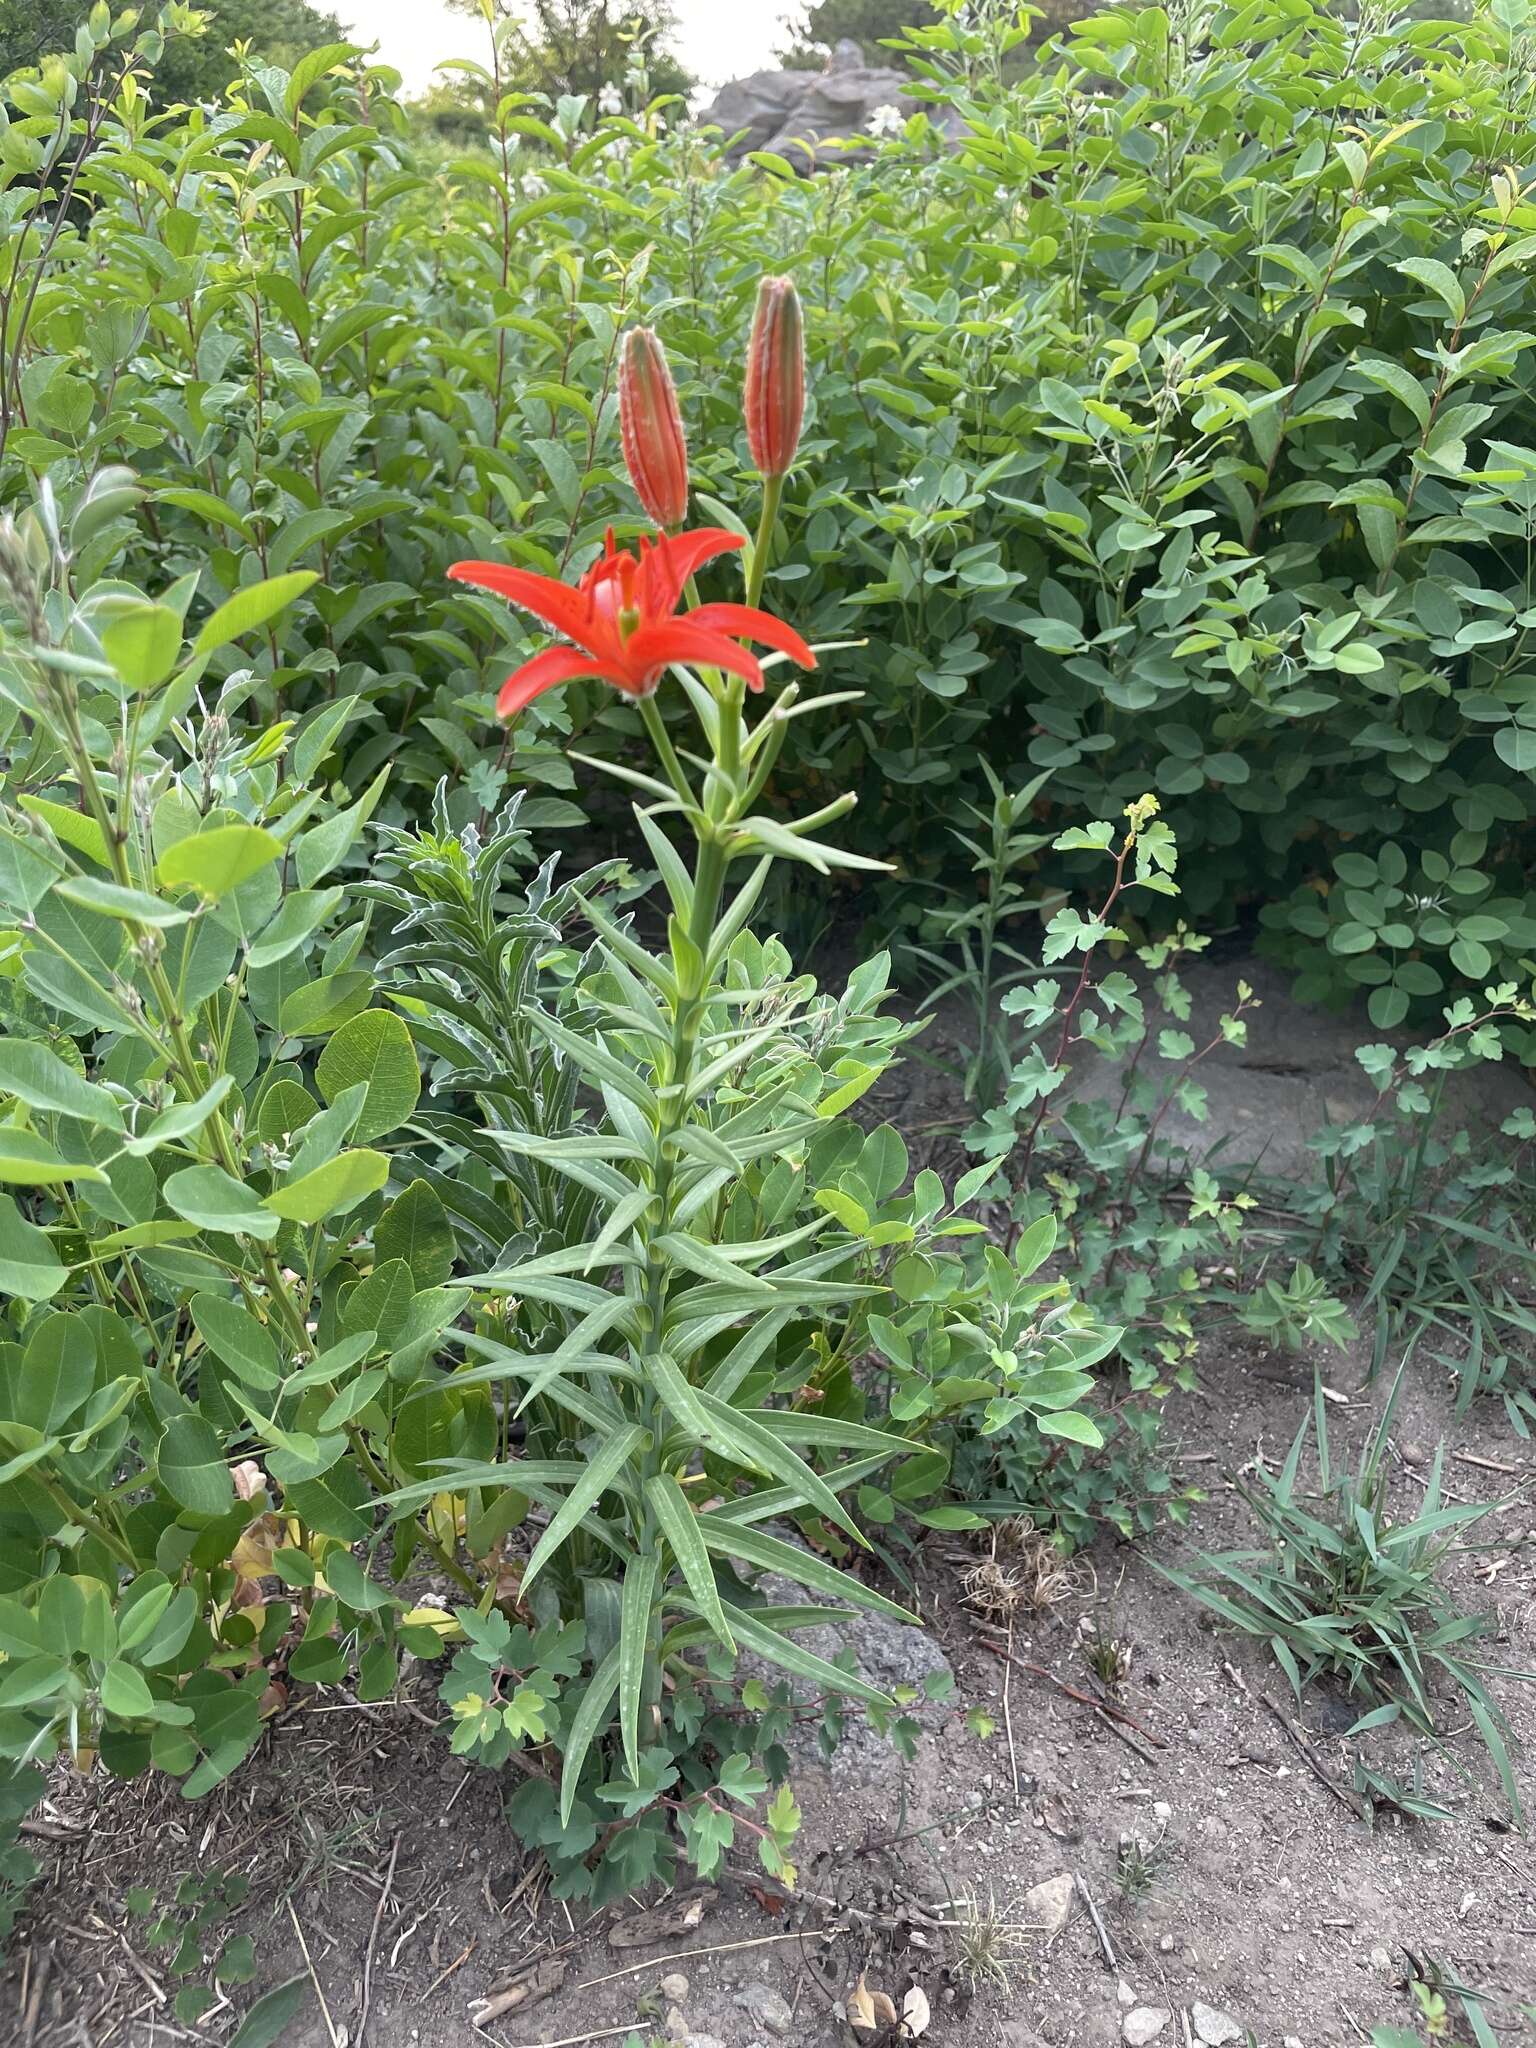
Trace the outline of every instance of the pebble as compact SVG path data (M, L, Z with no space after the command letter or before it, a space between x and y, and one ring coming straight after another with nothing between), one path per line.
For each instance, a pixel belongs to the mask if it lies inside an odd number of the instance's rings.
M717 2037L707 2033L691 2033L686 2036L684 2048L724 2048L722 2044Z
M1167 1821L1171 1819L1172 1813L1171 1803L1162 1800L1153 1802L1152 1810L1154 1817L1162 1821Z
M1123 2037L1129 2048L1145 2048L1160 2035L1172 2017L1170 2009L1140 2005L1126 2015L1122 2025Z
M1024 1895L1023 1904L1025 1918L1048 1937L1059 1933L1067 1924L1071 1916L1075 1892L1074 1879L1070 1873L1062 1873L1030 1888Z
M1371 1968L1381 1974L1390 1974L1392 1967L1392 1960L1390 1952L1385 1946L1377 1944L1370 1949L1369 1960Z
M1226 2012L1208 2006L1196 2000L1189 2010L1195 2033L1206 2048L1227 2048L1227 2044L1240 2040L1243 2035L1243 2028Z
M670 2002L679 2003L687 1997L690 1988L687 1976L681 1973L671 1973L661 1978L658 1988L661 1995Z
M1159 1952L1165 1954L1171 1954L1176 1946L1174 1937L1170 1934L1166 1933L1159 1938L1158 1945Z
M783 2036L790 2034L794 2024L793 2014L787 2001L773 1988L765 1984L753 1983L737 1995L735 2002L747 2012L755 2024L776 2035Z
M670 2043L681 2044L686 2042L689 2036L689 2029L687 2020L681 2009L674 2005L667 2012L664 2024L665 2039Z
M1133 1988L1122 1978L1117 1985L1117 1998L1120 2004L1128 2008L1136 2005L1136 1995Z
M1285 2036L1283 2039L1283 2048L1303 2048L1303 2044L1300 2037L1292 2036Z

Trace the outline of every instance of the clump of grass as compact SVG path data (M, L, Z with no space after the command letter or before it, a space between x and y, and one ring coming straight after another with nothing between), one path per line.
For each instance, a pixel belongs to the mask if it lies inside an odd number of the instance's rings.
M1326 1677L1340 1680L1365 1710L1349 1732L1354 1735L1400 1721L1426 1737L1445 1755L1431 1687L1437 1677L1450 1680L1490 1752L1515 1819L1523 1813L1507 1750L1508 1724L1482 1680L1488 1667L1466 1657L1462 1646L1488 1630L1487 1616L1463 1613L1440 1581L1439 1567L1460 1532L1492 1511L1490 1505L1445 1503L1442 1494L1443 1443L1437 1448L1417 1514L1395 1521L1388 1504L1388 1441L1404 1378L1400 1369L1377 1428L1353 1472L1332 1467L1321 1385L1278 1474L1259 1468L1259 1487L1238 1486L1269 1540L1265 1549L1200 1556L1206 1579L1160 1566L1168 1577L1228 1624L1269 1644L1300 1704L1304 1688ZM1309 1435L1316 1438L1318 1491L1304 1495L1299 1485L1300 1462ZM1507 1669L1500 1675L1530 1679L1536 1675Z
M1116 1866L1116 1881L1121 1896L1127 1904L1138 1904L1145 1900L1160 1882L1168 1860L1168 1845L1162 1837L1150 1838L1128 1831L1120 1836Z
M1129 1641L1115 1634L1099 1630L1090 1620L1085 1622L1082 1631L1082 1652L1089 1669L1103 1690L1109 1694L1117 1694L1130 1676L1134 1651Z
M954 1954L951 1966L953 1976L972 1996L987 1987L1009 1995L1011 1991L1011 1972L1022 1955L1018 1929L999 1915L994 1895L989 1891L984 1904L978 1890L968 1887L955 1902L956 1918L952 1928Z

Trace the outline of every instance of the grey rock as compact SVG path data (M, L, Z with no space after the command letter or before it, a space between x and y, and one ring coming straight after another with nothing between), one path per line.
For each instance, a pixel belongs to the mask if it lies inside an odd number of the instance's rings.
M1169 2008L1141 2006L1131 2009L1122 2023L1123 2037L1129 2048L1145 2048L1161 2034L1172 2016Z
M699 119L722 130L729 140L727 161L738 162L755 150L772 150L806 172L818 167L817 144L868 135L875 110L894 106L905 120L916 108L904 95L912 75L904 70L869 64L859 43L847 38L839 42L823 71L761 70L725 85ZM931 106L928 117L955 133L957 118ZM860 152L840 148L827 154L826 163L839 164L859 157Z
M1190 2007L1190 2016L1195 2033L1206 2048L1227 2048L1227 2044L1242 2039L1243 2029L1228 2013L1196 2001Z
M1371 1968L1380 1974L1389 1975L1393 1968L1391 1953L1384 1945L1377 1944L1370 1949L1369 1960Z
M684 2048L723 2048L723 2045L716 2036L706 2033L689 2033L684 2044Z
M1066 1927L1071 1916L1075 1895L1074 1879L1070 1873L1063 1873L1032 1886L1024 1895L1023 1904L1024 1916L1031 1925L1047 1936L1053 1936Z
M778 2036L789 2035L794 2025L793 2013L787 2001L775 1990L766 1984L751 1983L736 1997L735 2002L747 2012L755 2024Z
M668 2043L682 2044L687 2042L690 2032L686 2017L680 2008L673 2004L667 2011L664 2024L664 2038Z
M1295 1002L1288 972L1276 963L1252 956L1190 961L1180 972L1192 999L1192 1017L1181 1025L1200 1045L1217 1035L1219 1015L1231 1010L1239 979L1251 985L1262 1005L1247 1014L1247 1044L1222 1048L1199 1067L1207 1114L1199 1121L1176 1104L1162 1124L1158 1137L1199 1162L1219 1146L1224 1171L1261 1157L1265 1175L1306 1176L1317 1164L1306 1144L1326 1120L1348 1123L1370 1113L1376 1090L1355 1059L1355 1047L1367 1040L1411 1043L1412 1032L1378 1032L1361 1011L1328 1012ZM1465 1120L1475 1137L1529 1098L1529 1085L1516 1061L1506 1060L1448 1076L1445 1115ZM1074 1056L1073 1093L1086 1099L1119 1098L1123 1077L1118 1063ZM948 1030L950 1017L959 1014L940 1008L940 1029Z
M689 1989L689 1978L678 1971L665 1976L660 1980L658 1988L663 1997L674 2003L679 2003L687 1997Z
M852 1650L855 1672L884 1693L909 1685L921 1695L924 1682L932 1674L953 1674L948 1660L938 1643L922 1629L863 1613L848 1622L796 1630L795 1642L834 1663L845 1650ZM874 1733L861 1718L851 1720L831 1762L832 1773L866 1783L900 1770L900 1759L890 1742ZM757 1588L769 1603L799 1606L828 1604L812 1592L770 1572L757 1580ZM785 1679L782 1669L746 1653L737 1662L740 1676L755 1676L771 1687ZM932 1729L951 1712L948 1706L920 1697L903 1711ZM808 1761L822 1761L814 1728L800 1728L789 1739L789 1747ZM793 1539L793 1531L780 1529L773 1532Z

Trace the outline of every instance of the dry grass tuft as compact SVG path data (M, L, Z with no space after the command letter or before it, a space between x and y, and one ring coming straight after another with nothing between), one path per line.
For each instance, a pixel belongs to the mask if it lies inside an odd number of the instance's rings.
M990 1554L971 1565L962 1575L961 1586L966 1603L987 1621L1006 1623L1024 1614L1045 1614L1070 1598L1074 1589L1074 1573L1053 1542L1024 1517L1016 1517L993 1525Z

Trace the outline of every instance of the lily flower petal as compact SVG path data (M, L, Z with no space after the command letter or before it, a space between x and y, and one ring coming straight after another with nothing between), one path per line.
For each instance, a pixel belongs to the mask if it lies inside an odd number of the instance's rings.
M626 644L626 654L649 669L658 670L673 663L706 666L724 670L743 678L755 692L764 688L761 668L755 657L733 640L694 627L691 614L660 625L639 627Z
M453 564L446 573L453 580L473 585L504 597L572 640L581 637L590 623L590 608L583 593L551 577L510 565L481 561L466 561Z
M695 608L686 615L688 624L761 643L787 655L800 667L813 670L817 665L815 654L801 636L785 623L761 609L725 602L707 604Z
M507 678L498 694L497 707L498 717L508 718L523 710L535 698L547 690L574 679L594 677L610 682L627 692L630 686L620 672L603 668L586 654L574 648L555 645L536 655Z

